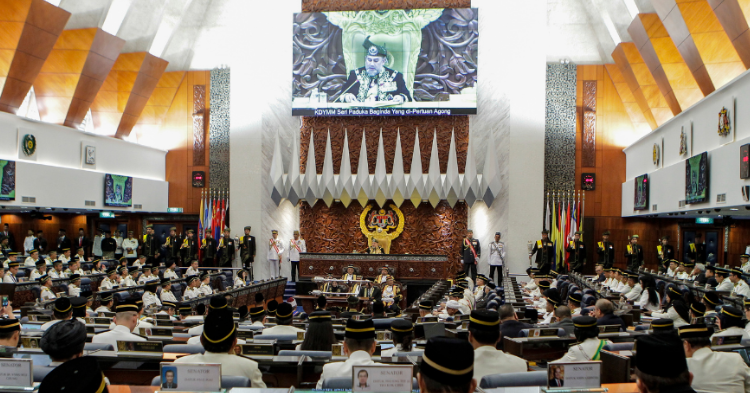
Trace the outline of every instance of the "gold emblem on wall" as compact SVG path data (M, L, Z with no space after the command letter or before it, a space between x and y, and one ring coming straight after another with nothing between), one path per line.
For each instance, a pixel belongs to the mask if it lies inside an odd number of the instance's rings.
M368 204L364 209L360 216L360 227L362 232L368 239L368 248L372 243L372 239L376 239L387 255L390 253L390 248L392 241L398 237L403 232L404 224L404 218L403 214L395 204L389 204L386 209L373 210L373 204Z

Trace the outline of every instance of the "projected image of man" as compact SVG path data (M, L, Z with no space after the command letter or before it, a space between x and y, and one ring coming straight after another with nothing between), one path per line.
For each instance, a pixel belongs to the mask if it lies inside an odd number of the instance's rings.
M343 102L350 103L380 102L391 101L394 105L412 101L409 91L406 86L403 74L387 67L388 63L388 53L385 47L371 43L369 35L364 41L363 45L366 50L365 66L351 71L342 91L344 92L339 99Z

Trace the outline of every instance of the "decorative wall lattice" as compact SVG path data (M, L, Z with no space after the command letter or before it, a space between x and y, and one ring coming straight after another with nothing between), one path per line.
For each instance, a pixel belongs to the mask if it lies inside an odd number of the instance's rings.
M201 166L205 165L205 97L205 85L193 85L193 112L192 116L193 124L193 166Z
M577 68L575 64L569 64L547 63L546 88L545 146L545 191L574 189L575 185L576 111L576 96Z
M582 167L596 167L596 129L597 81L592 80L590 81L583 81L583 100L582 149Z
M210 125L209 132L210 148L209 153L210 169L210 187L213 188L229 189L229 158L230 116L230 71L227 67L222 69L214 69L211 71L210 92Z

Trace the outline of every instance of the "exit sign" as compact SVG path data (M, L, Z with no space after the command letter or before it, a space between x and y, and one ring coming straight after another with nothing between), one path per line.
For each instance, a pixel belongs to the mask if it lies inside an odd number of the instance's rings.
M713 218L699 217L697 218L696 219L696 224L712 224L714 223L714 219Z
M181 213L183 212L183 208L179 207L169 207L168 209L168 213Z
M113 212L109 212L103 211L99 213L99 217L102 218L115 218L115 214Z

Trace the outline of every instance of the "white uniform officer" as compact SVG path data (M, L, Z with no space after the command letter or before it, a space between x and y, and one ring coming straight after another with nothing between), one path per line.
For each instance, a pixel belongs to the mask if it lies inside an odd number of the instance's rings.
M600 360L600 353L604 345L611 344L611 341L598 339L599 330L597 326L597 321L594 317L586 316L573 318L574 326L574 332L579 344L573 344L562 358L557 361L562 362L584 362Z
M167 301L173 302L177 303L177 300L174 294L171 290L171 280L167 278L165 278L161 280L162 290L160 296L162 302Z
M505 353L501 350L496 349L496 344L500 341L499 320L498 312L482 310L475 310L471 312L469 326L469 336L468 340L474 348L474 378L481 382L483 376L494 374L515 373L526 372L528 368L526 361L518 357Z
M278 238L278 230L272 230L272 238L268 242L268 247L267 258L269 262L270 268L270 278L273 279L279 277L279 267L280 267L279 263L283 254L285 250L282 242Z
M714 328L704 325L686 325L679 328L679 335L683 342L689 370L693 375L691 388L699 393L718 392L741 393L750 391L750 370L738 353L730 352L715 352L711 350L711 336Z
M117 352L118 348L117 341L140 342L147 342L146 338L132 333L138 324L138 306L129 301L116 306L116 315L114 319L116 326L111 330L97 334L92 339L92 343L100 343L111 344Z
M347 320L345 331L344 354L349 358L344 362L339 362L329 363L323 366L323 371L317 384L316 389L322 389L324 380L331 378L342 377L352 377L352 366L365 366L379 364L372 361L372 355L375 351L376 347L374 322L370 319L364 320L356 320L351 318ZM349 346L347 343L355 344L356 346Z

